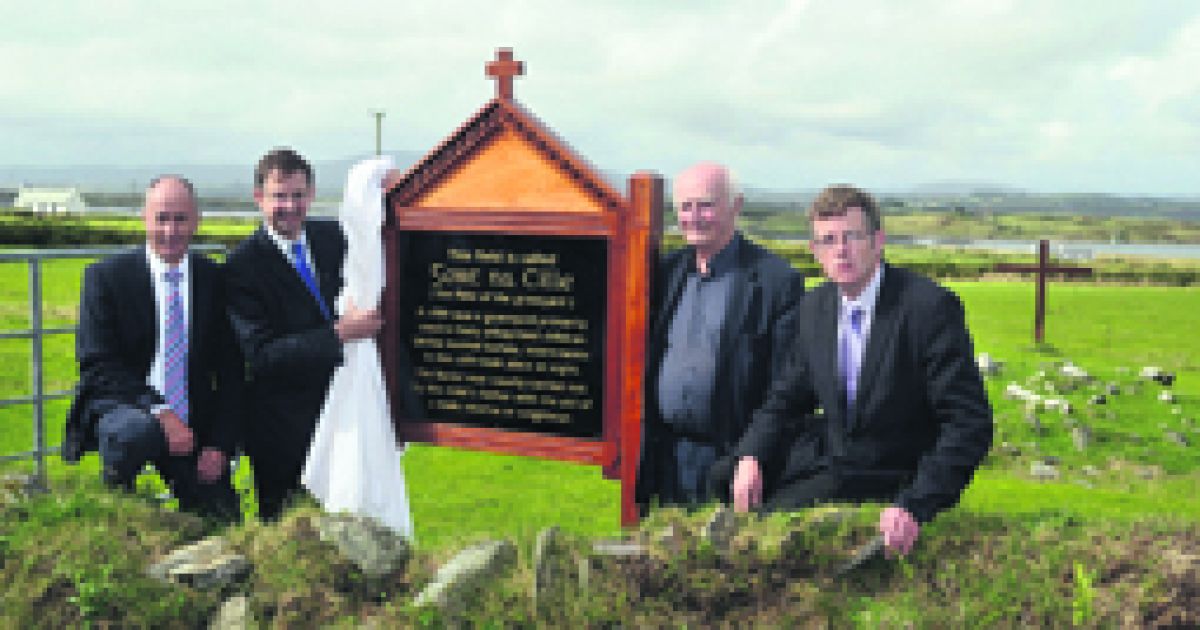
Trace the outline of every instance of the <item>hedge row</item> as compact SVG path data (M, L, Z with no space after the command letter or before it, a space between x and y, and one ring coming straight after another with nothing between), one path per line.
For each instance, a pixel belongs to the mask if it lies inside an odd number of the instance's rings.
M89 221L85 218L38 215L22 212L7 212L0 215L0 246L41 248L90 247L139 244L145 240L144 228L140 220L134 218L122 219L105 218L101 220ZM218 244L231 247L239 242L255 228L251 222L221 222L202 224L196 238L196 242Z
M145 240L141 221L133 217L122 219L105 218L90 220L86 218L36 215L23 212L0 212L0 247L84 247L139 244ZM898 248L890 258L899 264L931 277L942 279L979 279L994 275L994 264L1001 262L1033 262L1027 255L910 247ZM1181 286L1200 286L1200 264L1175 264L1157 261L1099 259L1085 264L1093 269L1093 280L1108 282ZM224 245L232 248L255 228L257 222L250 220L217 220L203 223L196 242ZM820 267L803 244L765 241L764 245L781 255L808 277L821 275ZM664 249L673 249L683 244L678 235L671 234L664 237Z

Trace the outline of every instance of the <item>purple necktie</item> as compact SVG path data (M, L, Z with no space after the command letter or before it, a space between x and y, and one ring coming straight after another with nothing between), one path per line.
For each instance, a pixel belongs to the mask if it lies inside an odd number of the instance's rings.
M188 352L188 343L185 314L179 285L183 274L177 270L165 272L165 278L169 285L167 304L165 367L165 389L164 396L171 409L187 424L188 418L187 374Z
M857 387L862 349L862 322L863 310L858 307L852 307L849 313L849 325L842 328L839 341L840 351L839 363L846 392L847 411L853 408L856 399Z

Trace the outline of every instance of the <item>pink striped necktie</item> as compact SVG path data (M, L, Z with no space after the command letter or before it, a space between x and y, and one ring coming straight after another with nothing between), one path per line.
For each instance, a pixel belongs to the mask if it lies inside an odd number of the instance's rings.
M164 396L171 409L187 424L188 418L187 372L188 352L187 328L182 298L179 285L183 274L176 270L164 273L169 286L167 302L165 368L165 389Z

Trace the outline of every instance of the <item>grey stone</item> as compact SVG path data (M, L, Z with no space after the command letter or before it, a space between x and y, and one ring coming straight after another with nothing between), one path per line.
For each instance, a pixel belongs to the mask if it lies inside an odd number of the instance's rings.
M1099 475L1099 470L1095 466L1091 465L1084 465L1081 470L1084 474L1091 477L1095 477Z
M466 604L466 600L489 579L510 570L515 565L517 557L516 547L509 540L483 542L464 549L438 569L433 582L424 588L414 601L415 606L435 606L445 611L461 611Z
M1169 431L1165 433L1166 440L1181 446L1188 446L1189 442L1186 436L1179 432L1173 431Z
M1054 466L1061 464L1061 458L1057 456L1051 455L1047 455L1040 458L1043 462L1049 465Z
M1089 405L1103 405L1107 403L1107 397L1103 394L1094 394L1087 401Z
M1139 374L1142 379L1156 382L1164 386L1171 386L1175 381L1175 373L1169 372L1158 366L1148 366L1143 368Z
M1035 461L1031 463L1030 474L1036 479L1044 481L1049 480L1057 480L1060 475L1059 470L1054 466L1041 461Z
M630 559L640 559L650 556L649 547L643 543L619 540L603 540L592 543L592 554L605 558Z
M1162 390L1158 396L1158 400L1165 403L1172 404L1176 402L1176 398L1174 394L1169 390Z
M1140 378L1148 380L1156 380L1160 378L1164 371L1160 366L1144 366L1139 373Z
M579 563L571 549L563 539L558 527L550 527L540 531L535 542L534 555L534 577L532 596L535 610L543 614L563 607L572 588L572 583L581 589L586 578L580 572L586 563Z
M211 537L174 550L147 570L149 576L164 582L184 584L199 589L223 588L243 579L250 573L251 565L244 556L228 551L224 539L220 537Z
M249 599L244 595L234 595L223 602L211 621L209 625L210 630L248 630L259 627L251 609Z
M1003 362L995 359L985 352L980 354L977 358L977 365L980 371L983 376L994 376L1000 373L1003 367Z
M1067 378L1080 381L1090 381L1091 377L1084 369L1069 362L1060 367L1059 372L1061 375Z
M653 542L664 551L668 554L673 555L679 553L683 549L685 541L685 532L682 526L672 523L657 532L654 536Z
M736 517L732 509L725 505L719 505L714 511L702 530L702 538L708 541L718 550L728 550L729 545L737 531L737 524Z
M1122 393L1120 385L1111 381L1107 385L1104 391L1105 394L1109 396L1117 396Z
M407 540L374 518L345 514L323 515L318 522L320 539L335 546L340 555L351 562L369 576L376 577L386 575L403 568L411 556L411 546Z
M25 500L42 490L35 476L26 474L14 473L8 473L0 477L0 505L14 504Z
M1077 425L1071 431L1072 441L1077 451L1085 451L1090 443L1091 437L1091 431L1086 425Z
M1162 554L1162 562L1161 566L1165 569L1166 574L1178 577L1194 576L1200 572L1200 554L1188 554L1178 550L1172 549L1165 549Z
M1004 392L1005 399L1023 400L1028 392L1025 388L1014 382L1009 382L1006 386Z

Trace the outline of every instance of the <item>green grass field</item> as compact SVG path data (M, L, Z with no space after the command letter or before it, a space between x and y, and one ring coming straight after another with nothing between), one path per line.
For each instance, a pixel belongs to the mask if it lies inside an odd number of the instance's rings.
M1200 341L1194 333L1200 289L1052 284L1049 290L1046 345L1032 344L1033 285L1029 283L951 282L964 302L977 350L1004 361L1003 373L987 381L997 420L996 446L958 506L929 526L915 555L901 567L927 586L907 588L902 578L826 602L830 617L863 627L906 622L958 625L970 620L1058 622L1118 619L1120 607L1103 598L1078 603L1091 574L1138 559L1147 546L1197 544L1200 516ZM526 554L537 531L553 523L575 537L618 535L618 484L602 479L597 468L543 460L413 445L403 458L419 545L436 555L483 536L514 538ZM1008 382L1027 384L1034 372L1053 372L1066 360L1088 371L1096 380L1076 387L1057 379L1059 394L1076 408L1068 417L1056 411L1039 411L1037 427L1027 419L1024 404L1002 397ZM82 262L64 260L47 266L46 317L57 325L74 321ZM28 326L25 267L4 263L0 267L0 330ZM26 394L30 383L27 340L0 340L0 399ZM32 441L29 406L0 409L0 454L28 450ZM70 337L53 340L47 351L47 389L69 388L76 377ZM50 459L52 483L65 491L78 486L96 488L96 461L91 455L78 468ZM1162 386L1140 381L1138 371L1151 364L1177 373L1174 404L1157 400ZM1152 576L1138 583L1134 606L1153 606L1168 583ZM1030 478L1030 464L1048 456L1057 457L1061 479L1044 483ZM67 403L58 400L47 408L49 442L58 443ZM1123 391L1103 405L1087 405L1087 399L1113 382ZM1092 441L1082 453L1072 444L1071 426L1088 426ZM932 588L946 572L955 576L957 591ZM236 483L249 493L248 469L242 466ZM1166 439L1167 431L1185 436L1188 447ZM1121 541L1115 547L1087 545L1100 539ZM5 469L29 469L28 463L6 464ZM155 491L154 481L143 477L142 488ZM639 615L629 602L617 610ZM1086 573L1071 577L1081 561ZM1015 450L1001 452L1002 441Z
M1005 373L988 381L997 417L997 442L1037 443L1044 453L1060 455L1068 469L1086 464L1104 466L1110 457L1160 465L1172 474L1200 469L1200 450L1159 440L1164 429L1190 431L1200 397L1200 339L1191 333L1200 304L1200 289L1183 288L1094 286L1076 283L1050 285L1046 346L1036 349L1031 341L1033 285L1024 283L971 283L950 283L964 301L977 350L1006 361ZM615 483L601 479L597 469L554 462L413 445L406 457L406 469L422 541L429 544L471 533L498 533L528 536L549 519L577 533L612 533L617 520ZM1044 414L1045 436L1035 436L1022 420L1022 407L1001 397L1005 385L1063 359L1074 362L1102 381L1133 382L1142 365L1157 365L1178 373L1178 406L1155 401L1153 387L1127 397L1115 397L1104 411L1120 417L1094 421L1095 446L1082 454L1073 452L1069 434L1052 414ZM82 261L51 262L45 269L45 315L48 325L67 325L75 321ZM0 330L28 327L27 284L24 265L10 263L0 266ZM7 398L29 393L28 340L0 340L0 397ZM70 388L77 376L71 336L51 337L46 350L46 386L49 391ZM0 408L0 454L28 450L33 441L30 406ZM48 441L58 443L67 401L55 401L46 407ZM991 481L982 480L970 489L967 505L985 507ZM1082 408L1091 389L1063 396ZM1151 506L1159 500L1140 489L1132 493ZM998 457L989 467L1012 467L1014 462ZM1003 486L995 495L1008 495L1012 488ZM1126 440L1129 435L1141 435L1141 443ZM1189 504L1200 515L1200 501Z

